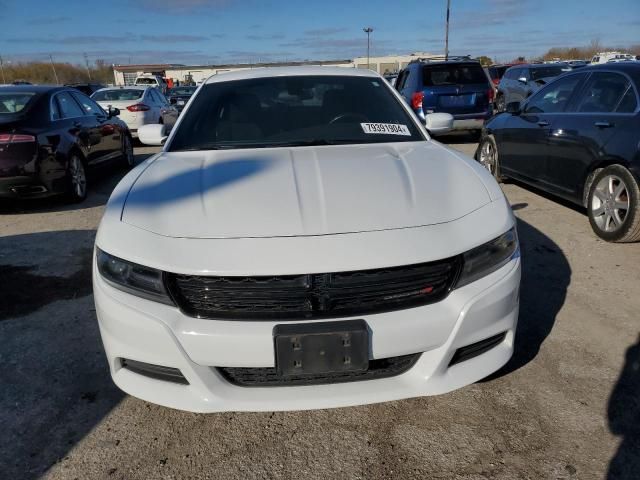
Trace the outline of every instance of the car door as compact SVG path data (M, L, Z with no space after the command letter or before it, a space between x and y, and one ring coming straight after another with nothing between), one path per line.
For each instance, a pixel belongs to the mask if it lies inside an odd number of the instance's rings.
M80 147L87 162L91 163L95 156L95 151L92 144L95 143L95 132L92 138L92 126L94 122L84 114L82 109L72 96L70 91L62 91L55 94L52 101L56 102L61 119L68 128L69 134L76 138L76 144Z
M88 116L92 122L92 133L95 143L93 147L95 154L94 162L97 163L108 160L120 154L122 141L119 126L113 118L109 118L107 114L98 104L82 93L72 91L72 95L83 109L85 116Z
M556 116L564 111L575 90L580 84L585 75L580 73L561 78L551 83L536 93L524 104L521 112L510 116L506 121L502 130L499 147L501 167L507 175L521 178L528 182L545 186L547 173L546 165L548 154L548 142L553 120Z
M589 174L602 159L626 155L618 151L625 148L617 139L624 122L632 117L638 105L635 89L630 79L620 72L605 72L599 71L592 73L586 81L579 95L574 98L565 113L556 115L553 121L549 140L548 181L559 194L582 205L584 185Z

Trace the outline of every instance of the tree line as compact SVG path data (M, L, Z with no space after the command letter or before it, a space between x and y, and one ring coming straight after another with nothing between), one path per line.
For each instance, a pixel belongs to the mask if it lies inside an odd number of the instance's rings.
M55 63L38 61L28 62L2 63L0 70L0 83L11 83L17 81L26 81L38 84L54 84L87 83L87 82L104 84L113 83L114 79L112 67L101 60L97 60L94 64L87 67L69 63L53 62Z

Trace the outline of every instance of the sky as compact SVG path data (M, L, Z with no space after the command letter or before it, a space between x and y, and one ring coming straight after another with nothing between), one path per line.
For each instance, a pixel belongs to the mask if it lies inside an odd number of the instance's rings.
M0 54L5 62L54 59L74 63L101 59L109 63L155 63L208 64L304 60L347 59L366 55L366 36L362 27L372 27L370 55L405 54L416 52L443 53L444 47L446 0L113 0L96 2L89 0L0 0ZM487 55L497 61L507 61L520 56L537 56L554 46L582 46L597 38L603 45L624 46L640 43L640 0L451 0L450 52L454 54Z

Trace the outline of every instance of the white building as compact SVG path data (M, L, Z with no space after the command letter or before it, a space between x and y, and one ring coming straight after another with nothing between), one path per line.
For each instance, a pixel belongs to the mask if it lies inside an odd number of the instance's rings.
M198 83L213 75L224 72L262 67L291 66L309 65L314 66L337 66L351 68L367 68L367 57L358 57L352 60L336 60L288 62L245 64L199 65L158 64L113 65L114 79L115 85L129 85L133 84L137 76L145 74L152 74L184 82L193 82ZM408 55L395 55L370 57L369 68L383 74L394 73L405 67L409 62L421 57L434 57L434 55L422 52L418 52Z

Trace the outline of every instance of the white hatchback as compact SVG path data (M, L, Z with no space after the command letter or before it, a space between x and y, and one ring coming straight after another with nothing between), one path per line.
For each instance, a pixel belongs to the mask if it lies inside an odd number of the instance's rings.
M110 87L101 89L93 93L91 98L99 104L103 109L116 108L120 111L118 117L126 123L132 135L137 138L139 128L148 124L164 123L168 112L175 109L170 106L166 98L157 88L146 86L129 86L125 87Z
M433 141L408 106L381 76L367 70L315 67L239 71L210 77L194 96L167 140L162 125L141 127L141 141L164 145L163 151L134 168L113 191L97 234L93 275L96 310L111 374L118 387L146 401L196 412L296 410L347 406L444 393L482 379L504 365L512 355L519 307L520 253L513 213L495 179L474 160Z

